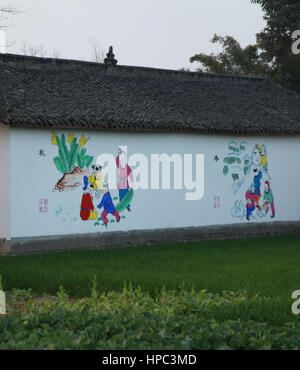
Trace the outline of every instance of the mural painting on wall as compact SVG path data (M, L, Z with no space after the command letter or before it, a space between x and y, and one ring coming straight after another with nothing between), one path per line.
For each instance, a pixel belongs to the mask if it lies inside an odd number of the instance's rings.
M82 134L77 144L77 138L72 134L68 134L67 141L64 133L60 137L54 132L52 132L51 143L58 146L58 155L53 160L57 170L63 174L55 186L55 190L61 191L74 190L82 186L83 192L81 197L80 212L80 217L82 221L93 221L95 226L101 225L107 227L108 223L121 222L121 218L125 220L125 215L120 215L124 210L131 211L131 203L133 196L133 188L129 185L133 183L133 172L127 163L127 154L123 148L119 147L116 159L116 167L119 173L118 188L118 196L112 197L110 192L107 175L103 179L102 165L98 163L94 163L94 157L88 155L85 147L90 138L86 138ZM57 216L62 213L62 206L59 204L60 212L56 211ZM110 222L107 216L110 215ZM66 217L62 219L66 222Z
M247 150L248 144L244 141L238 143L232 140L228 145L228 151L223 160L224 165L223 170L223 174L232 178L232 191L236 199L231 210L232 217L242 219L246 218L248 220L266 218L269 214L271 218L275 217L275 210L273 193L271 187L272 180L268 169L267 150L265 144L255 144L251 151Z
M63 174L55 186L55 189L61 191L74 189L82 185L83 177L89 175L89 168L93 161L94 157L87 155L85 146L90 138L86 139L83 134L77 144L77 137L70 133L66 142L66 135L62 133L61 137L57 136L55 132L52 132L51 143L58 146L58 155L53 160L57 170Z

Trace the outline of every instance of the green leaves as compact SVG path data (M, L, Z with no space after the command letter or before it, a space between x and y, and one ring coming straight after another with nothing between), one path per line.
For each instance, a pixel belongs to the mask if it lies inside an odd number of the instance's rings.
M80 169L82 169L85 165L88 169L90 167L93 161L94 157L86 155L86 150L84 147L77 155L77 164Z
M235 173L233 173L232 176L233 181L235 181L239 179L239 175Z
M231 175L234 182L240 178L240 174L235 172L244 172L244 174L246 174L248 167L249 159L245 159L245 158L250 156L245 155L244 151L245 153L247 142L243 141L239 143L235 141L232 141L228 143L228 148L229 152L228 153L223 160L224 164L225 164L223 168L223 175L227 176L229 172L234 171ZM244 167L240 166L244 161Z
M68 160L69 166L69 170L72 170L76 162L78 150L79 145L77 143L77 138L74 138L71 144L69 156L69 162Z
M235 147L237 146L230 145L228 146L229 150L231 150L233 152L239 152L239 148Z
M58 135L57 137L56 137L59 150L59 157L64 168L65 172L69 172L68 161L68 159L69 155L68 150L66 147L64 133L61 140Z
M80 153L77 153L77 164L80 169L82 169L84 165L84 163L80 155Z
M300 91L300 69L299 56L292 53L292 40L291 35L295 30L299 29L299 23L300 5L298 0L251 0L253 3L261 5L266 23L265 28L257 34L257 46L261 49L265 62L269 64L272 74L272 79L284 86L299 93Z
M69 151L67 147L66 142L65 136L66 135L62 134L62 137L56 136L57 144L59 149L58 154L59 152L59 156L54 158L53 160L58 170L64 174L68 172L70 172L69 169Z
M115 207L118 212L121 212L126 209L132 200L134 192L132 188L126 193L126 194L120 203L117 204L116 207Z
M56 137L58 148L58 155L53 160L56 167L58 171L64 174L66 173L70 173L74 167L77 161L78 168L82 169L85 165L88 169L90 167L93 161L94 157L86 155L86 148L82 148L80 151L80 147L77 142L77 138L72 135L68 135L72 139L67 138L70 145L70 150L68 147L66 140L65 134L62 134L61 137L57 136Z
M241 164L241 159L238 157L225 157L223 161L224 161L224 163L231 165L235 163L240 164Z
M89 156L86 156L85 159L85 164L88 169L91 165L93 161L93 157Z
M90 284L90 296L80 299L70 298L62 286L56 296L37 297L24 290L16 290L8 294L8 315L0 318L0 349L31 350L51 349L62 350L73 349L172 350L219 349L217 350L240 349L300 349L300 324L298 320L279 326L261 320L234 318L242 309L250 318L259 306L264 311L267 300L257 296L249 298L246 291L214 293L210 293L204 290L196 291L188 291L183 288L178 290L169 290L163 289L154 297L139 288L133 289L131 283L118 291L100 292L98 282L94 274Z
M62 161L59 157L55 157L53 160L56 166L56 167L58 170L59 171L63 174L67 173L66 172L66 169Z
M213 73L229 74L253 76L264 76L268 66L264 59L262 54L257 45L249 45L243 48L237 40L230 36L223 37L219 35L215 34L211 42L219 44L223 50L220 53L207 55L208 54L200 53L195 55L190 58L190 63L196 62L200 62L200 68L197 70Z

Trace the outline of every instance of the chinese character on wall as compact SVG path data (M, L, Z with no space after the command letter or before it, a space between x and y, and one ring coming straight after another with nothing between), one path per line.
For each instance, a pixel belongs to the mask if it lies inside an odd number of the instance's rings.
M219 196L215 196L214 199L214 207L215 209L219 209L220 207L220 197Z
M39 212L45 213L43 212L48 212L48 199L40 199L39 202Z

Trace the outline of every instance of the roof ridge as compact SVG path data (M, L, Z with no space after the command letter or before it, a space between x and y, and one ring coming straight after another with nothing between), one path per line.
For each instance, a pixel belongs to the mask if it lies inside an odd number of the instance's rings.
M241 76L221 75L198 72L178 71L143 67L106 65L93 62L34 57L10 54L1 54L0 59L0 121L12 126L22 127L79 129L131 131L175 131L239 135L253 134L268 135L300 135L300 96L267 79Z
M13 65L23 63L28 66L35 67L45 65L56 67L56 66L74 68L81 66L87 68L97 68L104 72L109 71L110 74L117 74L119 73L126 74L133 77L136 75L146 77L164 77L193 80L209 79L239 81L248 81L268 83L270 82L269 78L256 76L248 76L225 74L221 74L205 72L198 72L168 69L149 67L125 65L106 65L103 63L81 60L44 57L30 56L22 55L20 54L0 53L0 64L9 64Z

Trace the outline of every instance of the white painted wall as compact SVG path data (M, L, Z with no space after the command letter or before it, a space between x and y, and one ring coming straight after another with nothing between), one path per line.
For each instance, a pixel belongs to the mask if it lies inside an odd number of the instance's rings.
M244 206L233 215L232 209L236 201L245 203L245 192L253 181L253 171L244 178L240 172L239 179L244 181L239 191L234 195L233 188L234 182L230 173L223 175L224 159L229 155L228 143L233 140L238 143L246 141L244 152L251 156L253 148L256 144L265 145L267 150L268 171L275 200L276 215L273 221L285 221L300 220L300 198L297 193L300 186L299 158L300 154L300 137L236 137L174 133L126 133L91 131L75 131L57 130L58 135L72 133L79 137L83 134L90 139L86 145L87 153L95 157L103 153L110 153L116 155L119 145L128 145L128 157L135 153L143 153L148 159L152 153L183 154L193 154L195 167L195 154L204 154L204 197L200 200L191 201L185 199L186 190L136 190L131 204L132 212L121 212L125 217L118 223L109 223L107 230L101 224L95 226L93 221L83 221L80 217L80 207L83 190L81 184L76 190L59 192L53 190L56 183L62 176L53 163L53 159L58 153L58 147L51 143L51 131L43 129L22 129L11 128L11 231L12 237L58 235L82 233L120 231L141 229L186 227L193 226L270 221L270 213L266 216L260 216L256 210L250 221L246 220ZM39 212L39 199L46 199L48 203L48 212ZM118 197L118 190L111 190L112 197ZM7 203L7 197L1 194L3 201ZM262 193L264 180L268 178L265 173L262 185ZM45 156L40 155L40 149L44 151ZM239 172L233 168L234 173ZM108 216L109 220L114 217Z
M0 185L0 239L10 239L10 172L9 168L10 160L10 128L0 122Z

